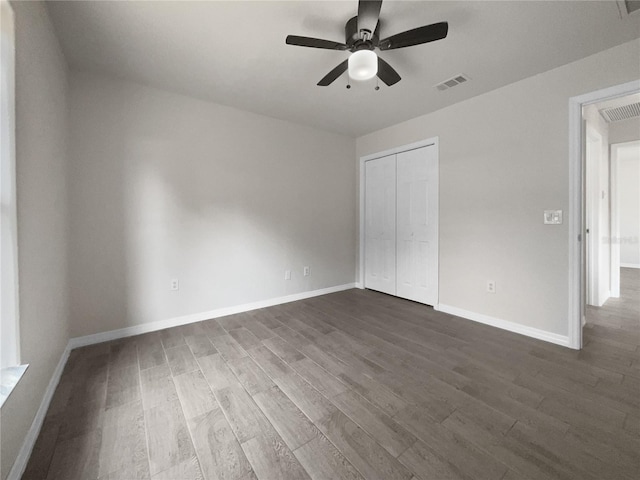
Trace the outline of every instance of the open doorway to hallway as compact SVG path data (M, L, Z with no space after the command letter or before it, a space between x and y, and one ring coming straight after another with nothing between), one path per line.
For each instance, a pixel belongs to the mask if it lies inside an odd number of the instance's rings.
M584 253L584 287L585 309L583 337L583 346L602 337L603 333L608 334L604 337L615 343L623 350L635 350L638 346L638 339L640 332L640 92L627 96L604 100L583 107L584 141L583 219L585 240Z

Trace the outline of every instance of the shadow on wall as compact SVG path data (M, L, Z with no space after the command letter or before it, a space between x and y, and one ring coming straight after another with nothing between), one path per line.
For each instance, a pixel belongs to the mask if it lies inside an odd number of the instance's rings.
M73 325L72 336L80 336L322 288L354 282L355 263L355 175L353 139L283 122L129 83L82 75L78 75L72 83L73 100L72 171L70 202L72 215L71 270ZM302 266L311 265L312 276L303 277ZM284 269L292 270L292 280L284 281ZM178 280L179 290L171 290L172 280Z
M259 181L258 175L239 176L232 165L201 161L197 168L183 168L179 152L173 152L167 142L145 138L129 146L124 178L125 228L124 253L127 282L128 319L158 319L190 313L212 309L211 305L232 305L250 298L272 297L280 293L275 289L270 289L259 280L286 263L282 247L287 241L281 204L274 210L270 183ZM185 313L183 306L201 306ZM177 279L178 290L171 290L171 283Z

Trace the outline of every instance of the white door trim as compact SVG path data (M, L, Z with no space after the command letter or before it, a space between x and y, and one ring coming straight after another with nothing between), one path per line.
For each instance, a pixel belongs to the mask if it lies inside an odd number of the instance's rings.
M364 216L365 200L365 162L371 160L431 145L435 145L436 149L436 157L439 171L439 137L433 137L406 145L396 147L383 151L363 156L359 160L359 263L358 261L359 269L356 286L359 288L364 288L364 242L365 220ZM438 254L438 262L437 267L439 273L439 231L437 232L438 244L437 248Z
M583 174L582 159L582 106L609 99L640 92L640 79L634 81L569 98L569 226L569 261L568 284L569 288L568 311L568 326L569 346L574 349L582 349L582 314L584 302L583 293L584 279L583 248L581 238L584 234L582 216L583 212L582 201L583 196L582 179Z

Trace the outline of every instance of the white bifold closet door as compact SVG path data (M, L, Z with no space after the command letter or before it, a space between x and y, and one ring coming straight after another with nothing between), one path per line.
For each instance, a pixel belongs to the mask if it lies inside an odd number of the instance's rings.
M365 169L365 287L371 289L395 295L396 291L396 162L395 154L365 162Z
M365 287L434 306L438 298L438 163L436 145L431 145L365 162Z
M429 146L397 154L397 223L396 230L397 244L396 295L408 299L431 305L437 304L438 259L437 244L437 203L438 197L437 188L438 176L435 146Z

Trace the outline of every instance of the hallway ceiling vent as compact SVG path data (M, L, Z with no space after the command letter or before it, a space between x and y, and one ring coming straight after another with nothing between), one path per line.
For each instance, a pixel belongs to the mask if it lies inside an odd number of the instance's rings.
M640 11L640 0L616 0L617 5L619 10L620 18L623 19L627 16L632 15L638 15Z
M640 10L640 1L638 0L624 0L624 2L626 9L627 13L630 14L639 10Z
M617 107L604 109L600 110L600 113L605 120L609 123L633 118L640 117L640 102L634 103Z
M469 81L471 79L466 75L461 73L441 83L436 85L435 88L440 91L443 91L458 85L465 82Z

